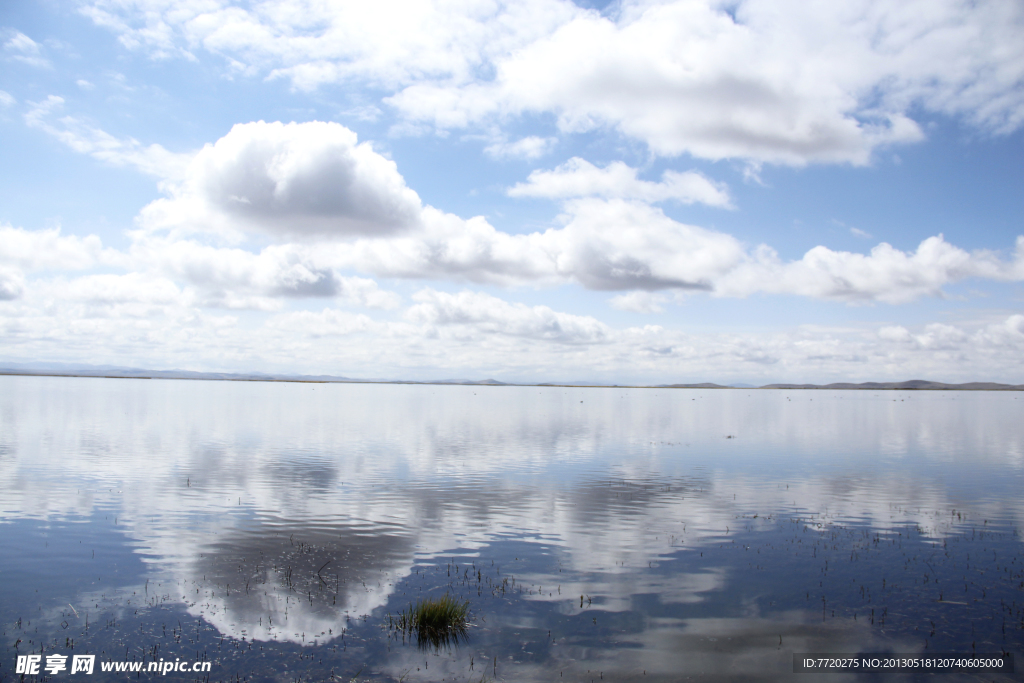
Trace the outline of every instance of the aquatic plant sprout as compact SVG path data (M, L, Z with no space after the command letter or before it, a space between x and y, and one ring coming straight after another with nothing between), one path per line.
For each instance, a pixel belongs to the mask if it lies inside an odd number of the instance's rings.
M458 643L466 639L466 630L469 601L460 601L447 593L439 598L427 598L401 611L397 616L387 615L385 624L388 629L410 634L415 633L420 647L440 647Z

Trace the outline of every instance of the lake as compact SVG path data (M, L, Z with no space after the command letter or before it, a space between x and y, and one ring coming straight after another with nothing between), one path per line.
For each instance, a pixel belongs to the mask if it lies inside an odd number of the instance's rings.
M210 662L208 673L172 671L161 678L180 680L417 681L937 680L930 672L794 674L794 653L1014 654L1018 673L943 672L941 680L1019 680L1024 649L1024 397L1018 392L943 392L649 389L188 381L4 376L0 380L0 614L3 636L0 681L15 680L18 656L96 654L93 676L61 671L24 680L124 680L139 674L100 671L101 662ZM469 626L460 641L437 645L390 628L387 620L421 599L447 594L469 602Z

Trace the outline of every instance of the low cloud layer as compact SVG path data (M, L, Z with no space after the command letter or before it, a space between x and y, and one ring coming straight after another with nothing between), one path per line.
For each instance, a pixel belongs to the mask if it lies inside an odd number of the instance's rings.
M609 340L613 333L609 327L592 317L575 315L555 311L546 306L528 306L510 303L496 297L476 292L465 292L450 294L427 289L416 294L414 299L418 302L407 310L406 318L415 323L431 326L452 326L467 327L481 334L502 335L569 344L593 344Z
M253 369L369 377L425 379L447 376L489 377L510 381L590 380L620 382L669 383L680 381L830 381L903 380L914 376L953 382L975 380L1013 381L1024 372L1024 315L988 315L980 322L913 325L850 325L840 328L801 326L772 332L742 333L693 333L656 325L616 327L591 316L527 305L479 291L444 292L423 288L394 316L353 309L343 298L323 300L310 310L273 310L254 318L203 307L196 290L157 276L129 274L36 280L15 300L0 300L0 329L8 361L56 357L69 362L108 363L146 367L249 371Z
M72 235L62 235L59 228L31 230L0 224L0 266L5 266L28 272L51 270L55 271L82 270L105 265L124 265L126 261L122 253L103 247L101 239L94 235L83 237Z
M528 234L501 232L482 217L464 218L421 204L394 164L336 123L272 124L262 122L235 126L227 135L200 151L190 162L188 180L171 187L168 196L142 209L133 254L148 264L213 291L241 286L265 296L301 297L334 296L339 290L337 271L354 271L374 276L515 286L547 286L575 283L592 290L704 292L719 297L746 297L757 293L795 295L857 303L904 303L926 296L942 296L943 287L973 277L1007 282L1024 279L1024 242L1019 241L1011 259L986 251L967 252L936 236L924 240L914 252L904 252L882 242L866 254L814 247L799 260L784 262L769 245L746 245L727 233L675 221L650 202L674 199L728 205L727 191L698 174L665 172L661 182L639 180L636 170L618 162L601 169L577 157L551 171L537 171L509 191L516 196L543 196L562 200L561 225ZM225 248L214 243L225 236L240 242L269 237L276 243L255 254L241 247ZM655 299L642 305L634 295L614 300L618 308L658 310Z
M879 244L867 254L834 251L822 246L811 249L798 261L782 262L772 250L763 246L754 251L752 258L723 279L716 291L722 296L746 296L756 291L774 294L791 294L856 303L876 301L895 304L910 302L923 296L941 296L944 286L972 277L1003 281L1019 281L1024 279L1024 236L1018 237L1012 260L1003 260L997 254L983 250L970 253L946 242L941 234L924 240L913 253L903 252L886 243Z

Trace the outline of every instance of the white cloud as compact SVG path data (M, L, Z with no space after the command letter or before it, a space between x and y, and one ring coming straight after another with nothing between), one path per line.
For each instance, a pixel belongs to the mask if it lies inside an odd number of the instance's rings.
M372 309L393 310L399 308L402 304L402 297L394 292L381 290L375 281L365 278L351 276L339 278L340 287L337 299L359 306Z
M742 244L730 235L676 222L657 209L641 203L613 200L579 199L567 203L568 223L564 229L545 233L550 250L555 253L558 272L572 278L589 288L599 290L658 289L713 290L718 278L738 265L744 257Z
M507 191L509 195L515 197L542 197L555 199L596 196L611 199L629 199L650 202L673 200L688 204L697 202L720 207L729 207L730 201L727 189L723 184L713 182L700 173L693 171L681 173L669 169L663 173L661 182L638 180L637 170L620 161L612 162L602 169L579 157L574 157L551 171L533 171L525 183L518 183Z
M171 304L178 301L182 293L174 283L164 278L152 278L140 273L129 273L124 275L104 274L91 275L73 279L61 288L61 293L67 300L98 304L149 303Z
M379 325L363 314L357 314L326 308L319 312L299 311L282 314L268 321L267 326L271 329L289 333L297 332L313 338L334 337L370 332L381 332L386 326Z
M926 324L919 332L914 333L902 326L890 326L881 328L878 333L879 338L897 343L916 350L925 351L970 352L972 348L980 350L1005 349L1024 349L1024 316L1017 314L1008 317L1004 320L986 325L972 333L952 325L939 323Z
M53 122L52 117L64 106L64 99L58 96L50 95L45 101L30 104L31 108L25 115L25 122L29 126L43 131L54 137L75 151L117 166L131 166L147 174L163 179L180 178L191 155L172 153L156 143L146 146L133 138L119 139L100 129L72 116L64 116Z
M159 325L163 319L180 316L183 311L191 310L196 303L193 293L183 289L167 278L147 272L131 272L122 274L101 273L69 279L61 277L33 281L31 288L34 300L45 300L48 308L65 307L69 316L82 321L105 319L117 319L132 320L143 325Z
M335 123L240 123L216 143L205 147L189 161L183 182L162 185L170 195L142 209L134 253L143 253L159 242L164 253L149 260L172 265L169 272L200 286L210 306L278 308L276 297L338 296L344 290L336 270L349 269L381 276L543 287L574 281L590 289L616 291L706 291L716 296L745 297L756 293L789 294L850 302L906 303L923 296L941 296L943 286L973 277L1007 281L1024 280L1024 237L1018 238L1015 257L1007 261L988 251L967 252L936 236L924 241L910 254L882 242L867 255L815 247L797 261L785 262L766 244L750 249L729 234L677 222L646 202L667 198L686 198L721 204L728 199L723 189L695 174L664 173L661 183L638 180L634 169L616 162L602 170L579 158L551 171L538 171L511 193L559 197L603 194L564 201L561 227L523 235L498 231L482 217L464 219L422 204L394 165L348 129ZM243 241L254 233L271 236L280 244L257 255L243 249L225 250L180 238L205 234ZM627 294L611 303L634 310L654 311L657 301ZM35 126L61 101L52 97L27 115ZM102 152L76 138L68 144L97 157ZM27 233L7 227L7 239L24 243ZM125 149L114 144L112 156L125 156ZM23 245L11 252L27 253Z
M220 0L188 5L162 0L95 0L82 11L117 34L126 48L147 50L157 58L180 56L193 59L202 51L224 56L230 71L286 78L306 91L328 83L362 83L394 93L387 101L408 119L447 128L493 123L526 114L555 114L561 131L574 132L609 126L665 155L690 154L708 159L734 158L798 165L814 162L867 163L878 146L921 140L922 132L909 115L916 108L960 117L983 130L1000 133L1017 129L1024 120L1024 48L1019 40L1024 14L1016 0L914 0L897 4L880 0L742 0L725 6L715 0L627 1L605 16L561 0L503 3L379 2L371 6L292 0L265 0L245 8Z
M5 42L4 47L8 50L29 54L40 54L40 45L23 33L16 31L12 37Z
M431 212L427 230L405 240L382 243L359 242L346 249L346 266L392 276L466 280L499 284L551 284L572 280L592 290L703 291L721 297L747 297L758 293L794 295L856 303L906 303L924 296L942 296L944 286L974 277L999 281L1024 281L1024 237L1018 238L1014 258L1007 260L990 251L968 252L946 242L941 235L924 240L914 252L904 252L882 242L867 254L834 251L822 246L811 249L799 260L783 262L771 248L762 245L751 251L730 235L676 222L654 207L634 202L585 199L566 203L565 227L526 235L509 235L496 230L480 218L469 221ZM633 294L615 300L616 305L652 309Z
M371 272L381 276L479 282L503 285L551 285L573 280L593 290L654 289L712 290L716 279L744 261L743 245L729 235L672 221L658 209L645 204L618 200L580 199L567 202L563 228L552 228L542 233L510 234L497 230L481 217L466 220L428 207L423 212L424 230L404 236L385 239L360 239L350 244L321 247L323 257L340 266Z
M204 148L189 165L188 180L143 210L138 220L147 235L168 234L168 255L188 244L189 258L198 258L203 249L212 250L199 261L218 264L208 272L226 273L224 263L257 258L245 250L225 251L174 240L184 234L203 232L228 234L242 240L246 233L258 232L278 238L280 251L265 251L260 258L277 259L288 253L289 265L251 271L277 274L258 277L245 287L269 296L336 296L340 290L334 269L350 269L382 276L514 285L551 285L573 281L595 290L703 290L716 296L745 297L756 293L789 294L851 302L905 303L923 296L941 296L943 286L972 277L1009 281L1024 279L1024 238L1018 240L1016 256L1009 262L986 250L969 253L937 237L927 239L911 254L881 243L867 255L815 247L798 260L784 263L768 245L750 249L728 234L674 221L645 201L588 197L564 201L563 227L527 234L499 232L482 217L465 219L422 205L394 165L341 125L328 123L270 124L262 122L235 126L223 139ZM601 170L580 159L552 171L535 173L512 193L565 197L590 193L639 197L645 200L687 196L721 204L728 196L704 178L666 172L661 183L637 180L635 170L618 163ZM634 294L614 301L614 305L653 310L653 299L642 305ZM316 239L303 248L288 241L309 237Z
M117 265L124 262L123 255L113 250L104 248L100 239L94 235L80 237L72 235L62 236L59 228L31 231L0 224L0 265L13 267L25 271L54 270L58 271L87 269L100 265Z
M542 381L586 378L671 383L675 381L854 381L926 378L947 381L987 380L1020 382L1024 374L1024 317L1018 313L978 325L929 324L917 329L891 328L888 333L865 328L826 329L810 327L745 334L688 333L659 326L614 328L592 317L513 302L479 292L444 293L429 289L417 293L402 322L388 322L328 305L320 311L284 311L243 324L231 316L212 316L194 309L188 290L161 280L157 274L120 279L87 276L76 281L54 280L27 286L19 298L0 302L0 334L8 355L124 363L125 358L147 367L236 368L246 370L279 367L294 372L322 372L368 377L436 378L438 373Z
M291 245L272 245L257 253L237 248L219 248L187 240L169 240L137 235L130 253L136 266L165 276L195 288L199 304L205 306L239 309L281 310L285 299L314 298L336 298L356 305L386 309L398 307L400 299L396 294L380 290L374 281L363 278L339 276L330 266L318 262L313 253Z
M48 68L51 66L49 61L42 56L40 45L29 37L21 32L15 31L12 37L4 43L5 50L10 54L12 59L39 68Z
M206 231L261 232L279 237L335 237L390 234L417 226L421 207L419 198L405 183L394 163L374 151L369 143L357 144L357 135L340 124L317 122L283 124L260 122L237 125L215 144L205 146L189 163L186 181L174 188L170 197L148 205L140 218L146 229L171 229L183 232Z
M115 32L126 48L146 50L156 58L191 57L200 50L225 56L230 69L244 73L267 71L274 77L289 78L298 89L313 89L322 84L357 79L388 88L426 78L465 81L494 56L510 52L547 33L579 12L571 3L547 0L524 0L516 3L471 1L453 4L439 0L416 2L388 0L372 3L325 3L312 0L265 0L243 8L225 0L184 4L170 0L95 0L80 10L94 22Z
M11 106L16 103L16 99L6 91L0 90L0 106L5 107Z
M638 290L615 296L609 299L609 304L615 309L624 311L647 314L654 313L660 313L664 310L661 305L666 300L665 296L660 294L641 290Z
M421 228L403 234L368 237L341 235L332 240L309 243L286 243L266 248L257 256L243 249L223 249L177 238L180 226L212 225L221 215L179 199L155 201L140 217L147 230L137 236L136 255L147 252L146 262L160 262L194 282L229 283L277 282L282 273L292 273L291 285L278 291L295 289L296 295L336 295L338 286L331 269L350 269L387 277L477 282L504 285L553 285L574 280L591 289L689 289L712 290L717 279L744 261L743 245L729 235L672 221L655 207L618 200L579 199L566 203L565 227L538 233L513 235L497 230L480 216L468 220L427 207L420 214ZM156 238L159 230L168 229L169 238Z
M89 81L84 79L79 79L75 81L79 88L86 90L91 90L95 88L95 85Z
M504 140L495 141L484 148L485 153L496 159L510 159L514 158L531 160L539 158L548 154L557 142L556 138L548 137L528 136L513 142L508 142Z
M408 310L406 316L411 322L433 326L468 326L483 334L496 334L569 344L583 344L604 343L611 335L611 330L604 324L594 318L555 311L546 306L529 307L523 304L507 302L496 297L477 292L444 293L428 289L419 292L412 297L418 302Z
M20 297L24 290L24 278L20 272L7 269L0 269L0 301L8 301L16 299Z
M1014 314L1002 321L988 325L974 335L973 340L983 347L992 348L1006 348L1024 351L1024 314Z
M782 263L772 249L761 245L748 261L733 270L716 283L715 293L722 296L747 296L756 292L797 295L854 302L878 301L895 304L908 302L924 296L941 296L943 286L971 277L1008 281L1024 279L1024 237L1018 237L1015 258L1010 261L1000 260L995 253L982 250L970 253L948 243L941 235L925 239L914 253L903 252L886 243L874 247L868 255L834 251L822 246L811 249L798 261Z
M910 332L905 328L901 326L888 326L880 329L878 334L881 339L898 342L909 341L912 339Z
M387 100L408 117L448 129L503 116L547 112L556 114L561 131L578 132L607 126L647 143L659 155L691 154L707 159L738 158L797 165L813 162L867 163L875 147L920 140L923 133L907 115L914 105L965 118L984 130L1002 132L1016 129L1024 119L1024 58L1017 36L1024 21L1018 5L997 1L971 6L959 1L902 3L852 2L783 3L752 0L734 6L736 19L711 2L625 3L616 19L583 12L542 39L495 61L495 79L462 84L427 82L410 85Z

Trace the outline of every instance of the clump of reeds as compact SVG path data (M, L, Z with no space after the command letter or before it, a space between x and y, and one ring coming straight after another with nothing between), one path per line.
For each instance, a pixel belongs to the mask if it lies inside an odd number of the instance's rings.
M401 611L397 616L387 615L386 627L411 634L415 631L420 647L432 646L436 647L447 646L465 640L469 601L460 601L447 593L439 598L427 598Z

